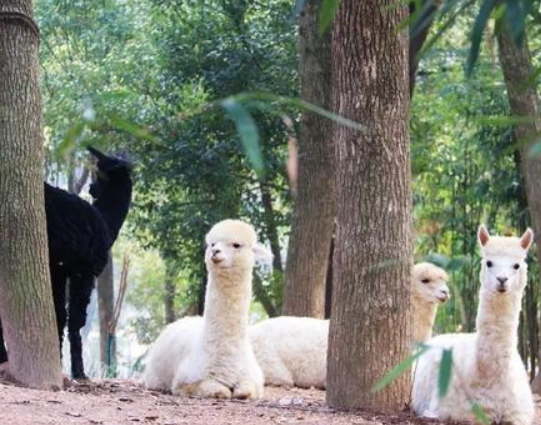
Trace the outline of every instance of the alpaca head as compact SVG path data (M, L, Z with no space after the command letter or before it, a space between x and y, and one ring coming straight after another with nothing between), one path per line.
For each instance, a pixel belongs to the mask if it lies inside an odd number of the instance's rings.
M530 247L534 237L531 229L527 229L525 233L520 237L511 237L491 236L485 227L481 225L478 231L478 239L482 254L481 275L481 281L482 289L490 291L491 293L504 295L508 293L521 293L526 283L526 274L527 268L526 259L529 247Z
M215 224L205 238L207 246L205 256L205 262L209 271L218 270L245 270L253 268L255 261L266 259L273 256L268 250L257 242L257 236L254 228L250 225L242 221L228 219Z
M91 184L89 191L93 198L97 199L105 188L116 182L131 182L131 177L132 165L130 161L120 156L108 156L97 149L92 147L87 147L88 151L97 159L97 180Z
M414 266L413 271L413 287L414 295L416 296L426 303L433 304L444 303L450 299L450 292L447 283L449 278L446 272L442 269L430 263L419 263Z

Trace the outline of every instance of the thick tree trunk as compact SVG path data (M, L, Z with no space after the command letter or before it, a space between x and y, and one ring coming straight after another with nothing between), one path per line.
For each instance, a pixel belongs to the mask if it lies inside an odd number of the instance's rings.
M331 239L333 234L336 205L335 192L335 169L334 146L331 132L332 122L315 114L307 112L302 115L299 138L298 155L299 176L298 181L298 194L295 201L286 269L283 307L282 314L323 318L325 311L325 287ZM309 0L301 14L299 28L301 96L304 100L330 110L331 93L330 74L331 61L330 56L330 32L320 37L317 23L320 0Z
M510 107L510 112L512 116L526 117L532 120L528 123L518 124L515 128L515 136L520 145L520 161L525 184L532 225L538 238L541 234L541 187L539 183L541 179L541 156L531 156L529 153L532 143L538 142L541 134L541 120L539 116L539 103L535 85L528 82L533 73L532 63L526 34L522 46L517 46L511 36L508 29L505 25L501 25L497 34L500 61L504 75ZM532 389L537 393L541 393L541 378L538 374L532 383ZM539 249L537 253L539 259Z
M173 323L176 319L175 304L176 288L175 284L176 280L175 280L177 273L177 269L174 264L174 260L166 260L166 273L164 285L164 299L165 321L166 324Z
M31 0L5 0L0 3L0 313L9 353L8 372L13 379L27 386L46 389L60 388L62 383L59 347L48 263L48 251L44 202L42 132L38 53L39 41L39 32L33 20L33 5Z
M109 254L109 260L106 267L97 280L97 289L99 316L100 340L100 360L102 376L113 376L116 363L116 349L114 337L111 333L111 325L114 315L114 306L115 302L114 291L114 268L111 254Z
M266 232L270 243L271 251L273 255L273 270L276 272L283 273L281 253L279 238L276 223L273 206L273 200L269 189L265 184L261 183L260 188L262 199L262 203L264 210L264 216Z
M411 299L412 240L409 132L408 34L396 30L408 13L407 8L398 7L398 0L342 0L334 24L332 43L332 62L333 104L337 113L362 124L365 130L361 132L342 126L336 126L335 137L337 148L337 197L338 203L334 263L334 277L327 371L327 400L331 406L348 409L364 407L402 409L410 398L410 374L404 374L382 391L375 393L371 391L375 382L402 360L410 355L411 327Z

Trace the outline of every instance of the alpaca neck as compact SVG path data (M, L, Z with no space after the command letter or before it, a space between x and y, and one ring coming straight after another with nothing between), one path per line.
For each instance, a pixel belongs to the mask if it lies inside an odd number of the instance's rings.
M209 271L209 278L206 293L204 317L205 325L205 338L207 342L218 341L225 339L242 339L247 338L248 318L252 292L251 286L252 280L252 271L251 268L247 270L234 270L230 269L214 271Z
M476 323L477 345L476 361L479 373L489 375L494 372L508 370L507 366L517 349L519 320L521 307L522 292L514 292L506 294L500 294L481 287L480 298ZM526 279L525 272L521 278Z
M131 201L132 191L132 181L128 176L122 181L111 182L107 187L103 189L98 198L93 204L102 214L114 241L116 239L121 228L128 213Z
M432 333L437 311L437 304L433 303L429 303L414 295L413 298L413 343L420 343L428 341L432 337Z

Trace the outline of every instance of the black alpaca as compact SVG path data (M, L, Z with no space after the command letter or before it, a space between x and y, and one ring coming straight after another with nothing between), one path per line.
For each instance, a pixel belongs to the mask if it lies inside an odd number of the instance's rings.
M132 195L131 164L122 158L110 157L93 148L88 149L97 159L98 176L96 181L90 186L90 193L95 200L93 205L72 194L45 184L45 201L49 242L50 269L57 323L60 340L60 347L62 347L63 333L67 321L70 345L72 377L76 379L85 379L80 331L86 321L86 311L94 285L95 278L102 272L107 263L109 251L118 234L128 212ZM0 363L7 360L0 323ZM66 282L70 278L68 312L66 312Z

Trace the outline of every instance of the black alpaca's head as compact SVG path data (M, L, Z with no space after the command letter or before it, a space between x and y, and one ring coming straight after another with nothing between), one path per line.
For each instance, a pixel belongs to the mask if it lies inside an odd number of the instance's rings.
M104 189L105 189L112 184L116 184L131 181L132 164L127 158L119 156L109 156L105 154L97 149L92 147L87 147L88 151L97 159L97 180L90 185L89 192L94 199L99 198Z

